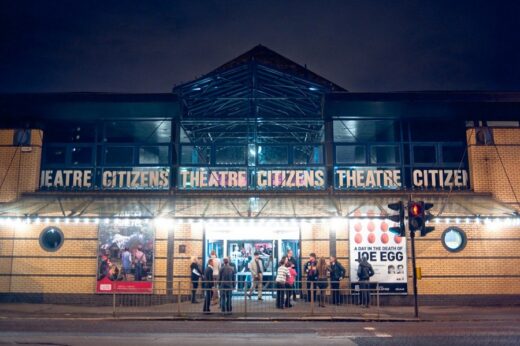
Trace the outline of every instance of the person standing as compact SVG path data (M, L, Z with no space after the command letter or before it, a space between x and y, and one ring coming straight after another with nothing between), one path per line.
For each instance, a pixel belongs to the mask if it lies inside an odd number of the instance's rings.
M144 273L144 269L146 265L146 258L145 254L142 250L142 246L140 245L139 245L134 254L135 274L135 281L142 281L142 278Z
M194 303L192 304L198 303L196 300L196 294L199 284L199 279L201 279L203 275L196 256L192 256L192 262L190 266L191 274L192 288L191 303Z
M311 289L317 280L317 272L316 268L317 264L316 259L316 254L312 252L309 256L309 261L306 263L304 268L306 276L306 282L307 292L306 301L309 302L311 301L311 291L313 295L313 301L316 302L316 286L311 290Z
M337 261L336 256L330 256L330 278L332 294L332 304L337 305L341 305L340 282L344 277L345 273L345 269L341 263Z
M293 255L293 252L290 248L287 252L287 259L290 264L291 264L291 268L293 268L295 272L298 272L297 260L295 259ZM293 289L292 291L293 299L295 302L297 298L296 295L296 288L297 282L296 284L296 279L295 277L295 281L293 284Z
M214 305L218 303L219 301L219 292L217 288L217 284L219 279L219 272L221 265L220 259L217 257L216 252L217 251L213 250L211 252L211 257L213 260L213 277L214 283L213 288L214 286L213 300L212 304Z
M203 285L205 296L204 300L203 311L206 315L210 313L210 307L213 294L213 287L214 283L213 274L213 259L209 259L204 274Z
M294 290L294 283L296 279L297 275L297 273L292 264L288 259L286 266L287 267L289 271L289 275L286 282L285 289L286 287L285 307L288 308L292 307L290 300L292 293Z
M130 252L128 247L125 247L124 250L121 255L122 269L122 274L124 281L128 280L127 274L131 273L132 261L132 256Z
M319 306L321 307L325 307L325 301L326 289L328 286L327 277L328 271L328 267L326 261L324 257L321 257L318 262L316 272L317 270L317 280L316 285L319 290Z
M276 307L280 309L284 309L284 297L285 285L287 281L288 276L290 275L289 270L286 266L287 258L283 257L279 264L278 271L277 269L276 284L277 295L276 298Z
M259 252L255 252L254 257L249 263L248 267L251 273L252 280L252 284L250 289L248 293L248 296L250 299L256 287L258 294L258 300L262 302L262 295L263 277L264 269L262 260L259 257Z
M360 302L364 307L368 308L370 303L370 286L369 279L374 275L374 271L371 265L368 261L366 256L362 256L359 260L359 265L357 271L357 275L359 279L361 292L360 293Z
M223 267L219 270L219 285L221 292L220 294L221 298L221 311L226 314L231 313L232 309L232 300L231 302L233 286L235 288L235 273L234 269L230 265L229 258L225 257L223 261L224 263Z

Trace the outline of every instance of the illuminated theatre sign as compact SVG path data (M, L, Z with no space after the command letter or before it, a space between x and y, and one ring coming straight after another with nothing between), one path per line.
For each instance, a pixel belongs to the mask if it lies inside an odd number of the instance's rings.
M336 168L334 171L334 186L336 190L374 189L399 189L405 186L428 189L431 188L437 189L462 188L468 188L468 172L464 170L440 169L413 169L411 173L411 179L405 184L401 169L356 168Z
M169 168L140 168L120 169L106 169L102 170L86 169L58 169L42 170L40 177L40 188L61 189L92 189L95 187L108 190L141 189L169 189L170 185L170 175Z
M183 190L198 189L246 189L249 187L255 187L258 189L325 189L325 171L323 168L301 169L258 169L249 171L245 169L224 169L198 168L181 168L178 177L178 188Z

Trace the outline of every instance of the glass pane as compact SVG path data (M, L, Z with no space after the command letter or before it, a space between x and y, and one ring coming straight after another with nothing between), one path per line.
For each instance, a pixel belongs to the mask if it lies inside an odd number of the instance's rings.
M133 165L133 147L107 147L105 151L105 164L110 165L116 164L119 165Z
M366 163L366 151L365 146L359 146L352 145L348 146L336 146L336 162L339 163L364 164Z
M323 151L321 145L317 145L315 146L295 146L293 149L293 163L298 165L315 164L323 164Z
M216 148L216 164L223 165L244 165L246 161L246 147L242 146L223 146Z
M210 158L211 148L206 146L182 146L181 153L181 164L210 164Z
M65 163L65 147L54 147L50 146L52 147L46 147L46 151L45 158L47 164L54 164Z
M287 147L283 146L258 146L258 164L288 164L288 156Z
M431 145L427 146L413 146L414 163L423 163L434 164L436 161L436 153L435 146Z
M459 232L454 230L451 230L445 233L444 241L447 247L453 250L457 249L461 246L463 241L462 236Z
M422 119L410 122L411 138L414 141L423 141L421 142L430 141L465 141L465 121L455 121L451 119L438 119L432 120L431 119Z
M370 152L370 160L372 164L394 164L399 163L400 159L399 154L399 150L397 146L372 146Z
M464 157L465 147L461 146L443 146L442 149L442 159L444 163L460 163L460 162L463 158Z
M287 121L283 122L279 121L258 121L256 130L257 134L256 141L258 143L269 143L273 144L292 143L319 143L324 141L324 130L323 121L301 121Z
M80 165L91 164L92 162L92 147L72 147L71 152L71 163L74 165Z
M395 141L400 141L400 130L398 121L390 120L337 120L333 122L334 142L347 142L351 143L358 142Z
M168 164L168 146L158 146L156 147L144 147L140 148L139 153L139 164Z
M153 121L113 121L105 123L105 142L132 143L169 143L171 140L171 120L155 120Z
M82 123L69 123L61 121L59 122L49 122L44 129L44 135L43 140L47 143L55 142L74 143L80 143L95 142L95 138L96 132L94 124Z

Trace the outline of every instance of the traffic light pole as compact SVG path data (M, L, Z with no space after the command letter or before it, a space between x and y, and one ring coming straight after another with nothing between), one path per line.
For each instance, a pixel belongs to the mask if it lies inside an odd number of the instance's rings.
M414 303L414 307L415 317L417 318L419 317L418 306L418 302L417 281L416 263L415 248L415 231L410 231L411 247L412 256L413 276L413 281Z

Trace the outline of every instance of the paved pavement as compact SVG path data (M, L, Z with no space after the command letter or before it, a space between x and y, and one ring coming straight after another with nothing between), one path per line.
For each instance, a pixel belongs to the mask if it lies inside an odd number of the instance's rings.
M202 315L200 306L196 304L188 304L180 308L182 314L178 314L179 307L175 304L169 304L150 306L129 306L117 308L115 318L112 306L83 306L48 304L0 303L0 320L14 318L25 318L112 319L133 319L137 320L156 319L224 319L293 320L340 320L363 321L503 321L520 322L520 306L492 307L444 306L421 306L419 319L414 318L413 307L407 306L371 307L366 309L356 306L329 306L325 308L315 310L315 315L311 314L307 303L297 301L294 308L285 310L274 309L268 301L263 308L252 309L250 302L249 311L246 317L238 307L231 316L220 315L216 305L211 308L215 312L211 315Z

